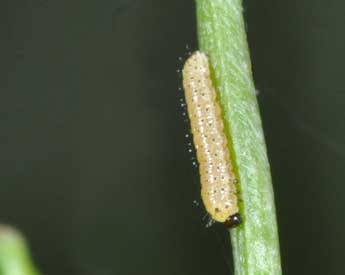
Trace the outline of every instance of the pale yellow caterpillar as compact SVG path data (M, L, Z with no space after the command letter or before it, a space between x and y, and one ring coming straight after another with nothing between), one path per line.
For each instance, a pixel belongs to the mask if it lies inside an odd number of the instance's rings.
M221 116L221 110L216 98L216 92L211 79L209 63L207 55L199 51L195 51L186 61L183 70L183 84L193 138L199 164L199 169L201 184L201 194L203 202L207 211L214 220L219 222L223 222L230 227L237 225L241 222L239 214L236 184L236 179L230 159L230 155L224 130L224 125Z

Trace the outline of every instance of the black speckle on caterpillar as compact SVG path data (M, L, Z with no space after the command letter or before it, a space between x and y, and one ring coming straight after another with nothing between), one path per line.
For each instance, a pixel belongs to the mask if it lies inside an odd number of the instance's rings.
M206 54L196 50L186 61L183 68L183 84L188 114L190 121L193 138L199 164L199 169L201 185L201 196L206 209L212 218L216 221L225 223L226 226L233 227L241 223L239 214L236 182L237 182L230 159L229 150L227 146L227 140L224 131L224 125L221 116L221 110L216 98L216 92L213 86L210 74L209 62Z

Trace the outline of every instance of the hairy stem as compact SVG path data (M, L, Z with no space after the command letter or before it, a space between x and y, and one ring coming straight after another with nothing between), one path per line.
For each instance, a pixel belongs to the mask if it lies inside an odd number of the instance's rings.
M235 171L239 180L240 197L242 201L240 205L240 213L243 219L243 224L239 227L230 231L233 251L235 270L235 275L281 275L279 245L273 191L271 181L270 171L260 116L252 76L250 60L242 12L242 0L196 0L198 37L200 49L209 56L213 75L213 79L223 111L223 116L226 126L226 130Z

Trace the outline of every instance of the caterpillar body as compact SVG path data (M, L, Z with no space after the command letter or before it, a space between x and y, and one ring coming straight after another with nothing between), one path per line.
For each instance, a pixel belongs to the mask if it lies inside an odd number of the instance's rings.
M195 51L186 61L183 68L183 84L188 113L191 125L191 130L199 164L199 169L201 185L201 197L207 211L214 220L225 223L227 227L232 227L242 223L239 214L236 184L236 179L230 159L229 150L227 146L227 140L224 131L224 125L221 116L221 110L216 98L216 92L211 79L209 63L207 55L199 51Z

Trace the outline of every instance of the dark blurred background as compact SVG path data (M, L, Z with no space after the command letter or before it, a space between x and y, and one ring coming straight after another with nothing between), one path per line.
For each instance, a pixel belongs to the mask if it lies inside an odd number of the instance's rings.
M187 150L186 127L181 117L178 88L182 85L175 70L181 68L178 58L186 53L186 45L196 49L194 1L122 0L83 1L51 0L24 1L1 0L0 5L0 71L1 109L0 154L1 165L0 192L0 222L15 225L27 236L35 261L45 275L179 274L231 274L232 267L228 236L222 227L205 228L204 209L192 202L200 200L198 179ZM344 12L345 2L333 0L243 1L255 79L273 175L279 226L284 274L345 274L343 258L345 235L344 203L345 193L345 126L344 119L345 95L343 62L345 57Z

